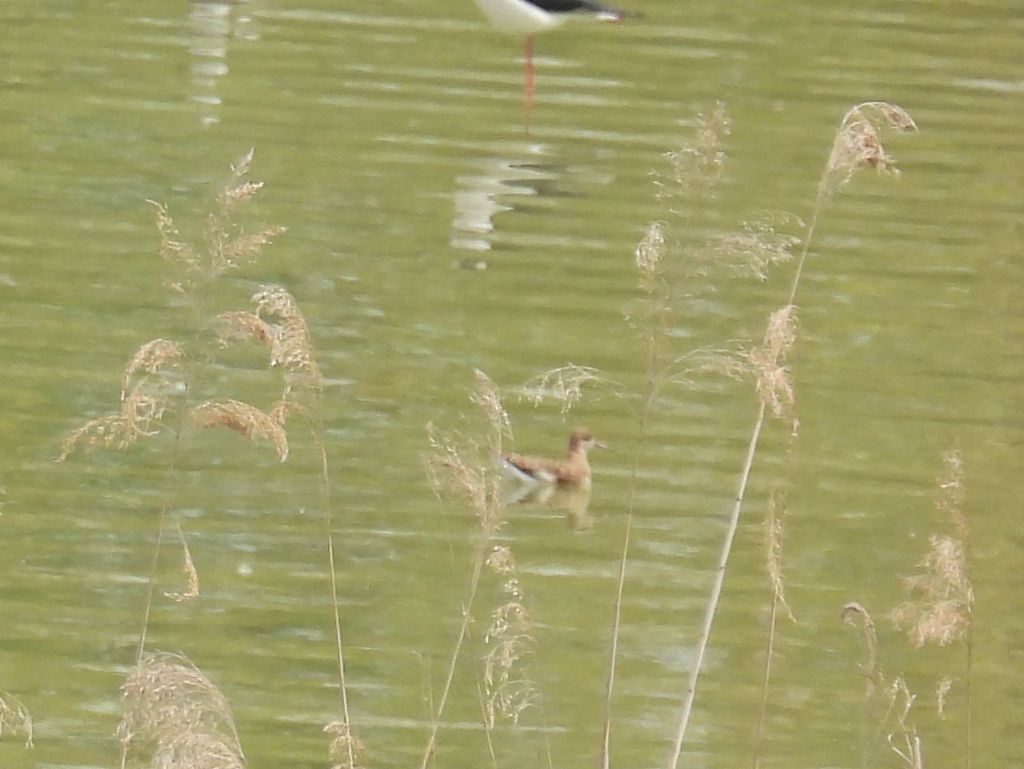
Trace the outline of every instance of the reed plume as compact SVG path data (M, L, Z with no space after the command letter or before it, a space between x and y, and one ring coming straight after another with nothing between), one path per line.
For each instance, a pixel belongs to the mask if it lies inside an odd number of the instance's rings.
M265 228L264 237L246 240L247 246L242 247L243 230L230 219L238 203L251 198L263 185L241 180L249 171L253 155L251 149L232 169L232 177L207 220L205 249L192 245L182 237L166 205L155 201L148 201L156 210L156 224L160 239L160 254L172 273L165 285L189 299L198 338L204 321L205 294L209 284L226 270L252 260L267 243L285 230L280 227ZM182 448L182 437L190 416L194 425L225 425L249 437L268 435L281 457L285 445L282 426L273 427L254 413L244 414L246 410L256 408L244 404L231 408L217 408L209 401L205 407L189 407L190 394L197 389L202 370L196 356L187 355L181 346L173 343L150 344L139 349L146 354L136 356L137 364L129 367L123 379L123 391L140 371L147 373L144 383L151 377L156 361L172 360L182 368L181 387L183 405L178 412L168 471L169 478L177 474ZM144 659L166 520L170 511L169 497L160 508L144 606L142 626L137 644L136 664L141 665ZM184 567L188 584L184 593L167 592L167 597L175 600L188 599L198 592L198 573L178 525L184 553ZM127 761L128 745L123 742L121 760L122 769ZM66 441L62 457L67 455ZM123 400L129 404L131 395Z
M769 409L776 418L792 418L795 401L795 394L787 359L797 338L797 319L795 306L787 305L773 312L768 319L761 345L750 349L747 356L754 375L756 392L762 404Z
M942 457L944 470L939 480L939 492L935 507L951 528L952 534L933 534L929 537L930 549L918 564L922 572L904 578L904 586L911 597L892 611L891 618L897 627L905 629L910 642L916 649L931 644L946 646L958 641L964 641L965 764L969 769L972 759L973 721L972 681L973 677L973 616L975 597L970 558L971 528L967 507L965 463L961 452L955 449L946 452ZM944 711L945 697L951 687L951 682L944 689L940 683L938 700L940 713Z
M156 224L161 239L160 246L160 256L168 263L186 275L201 273L201 257L191 245L183 239L166 205L157 201L147 200L156 210ZM174 289L183 292L187 289L183 282L175 281L169 284Z
M782 571L782 558L787 502L785 492L780 488L775 488L769 502L764 528L764 544L766 565L773 596L773 614L776 607L787 615L791 621L797 621L785 597L785 583Z
M260 227L250 233L236 220L236 213L239 206L253 198L263 188L263 183L246 180L255 150L251 150L233 165L230 179L218 194L214 205L207 217L202 248L190 243L182 237L167 206L157 201L148 201L157 211L157 227L161 237L160 253L175 274L168 282L169 287L193 299L207 284L228 272L250 264L260 255L265 247L286 231L285 227L274 225Z
M507 600L493 610L490 624L483 639L489 649L484 658L484 688L486 725L488 729L493 729L498 719L504 717L516 725L524 710L538 703L540 694L536 684L523 669L523 661L534 654L536 640L516 566L515 559L510 548L504 545L493 548L485 564L502 582L502 590Z
M725 161L724 141L731 133L731 122L724 103L718 101L710 114L698 114L692 138L664 154L665 168L655 174L654 179L658 199L665 201L674 214L672 205L679 201L688 201L712 194L722 177Z
M504 522L504 511L500 503L501 477L495 464L495 458L501 456L504 437L511 437L511 424L498 387L483 371L476 369L474 373L476 385L469 399L481 408L487 423L487 438L482 442L474 437L443 433L431 424L427 426L428 438L431 448L426 463L428 478L435 493L440 497L452 494L467 501L479 520L482 530L486 537L493 536Z
M452 493L466 500L485 527L492 527L496 522L494 509L491 503L500 488L500 478L484 464L486 455L472 439L461 441L457 436L442 433L432 424L427 424L427 433L431 452L427 460L428 478L434 491L439 497Z
M191 421L200 428L225 427L255 442L261 439L268 440L273 446L281 462L286 460L289 452L287 435L283 427L269 414L247 403L232 399L205 401L190 410Z
M940 493L936 506L937 511L946 517L957 536L934 534L929 537L930 550L919 563L923 572L903 579L905 586L914 599L898 605L891 615L897 626L907 628L910 641L917 649L931 642L943 646L968 637L974 600L974 591L967 552L970 540L970 526L965 504L965 475L962 454L954 450L944 455L945 473L939 484Z
M890 130L904 133L918 130L916 124L908 112L898 105L881 101L869 101L855 105L845 113L835 134L831 150L819 183L814 207L800 253L787 304L794 304L803 270L820 216L833 197L847 185L859 169L870 168L896 177L900 173L882 141L883 133Z
M289 385L296 384L319 390L323 383L322 375L316 360L308 324L295 299L285 288L277 285L265 285L252 295L252 303L256 309L256 315L261 321L265 317L273 319L270 327L271 367L279 367L284 370Z
M0 741L6 734L13 735L19 735L24 739L26 748L33 748L33 722L29 711L19 699L9 692L0 690Z
M223 694L192 662L182 655L159 653L147 656L133 668L121 688L123 713L118 729L118 735L126 755L141 754L148 757L147 764L155 769L243 769L246 765L230 706Z
M234 344L254 341L272 349L275 335L274 327L252 312L246 311L230 311L221 313L216 317L214 327L217 340L221 347L227 347Z
M346 720L336 720L326 724L322 731L329 736L328 753L331 763L331 769L359 769L364 766L363 759L365 752L365 747L361 740L352 734Z
M936 713L940 719L945 719L947 699L954 685L954 681L951 676L945 675L940 678L936 685Z
M56 461L62 463L80 447L88 453L99 448L124 450L143 438L157 435L163 417L169 406L168 400L163 396L136 389L127 394L122 402L118 413L92 419L69 433L61 445Z
M165 375L169 366L176 366L186 359L186 353L181 344L172 340L157 338L146 343L138 348L125 369L122 378L121 401L125 401L131 392L148 383L146 378ZM164 379L161 384L167 381Z
M582 400L585 388L600 385L608 385L609 381L596 368L569 363L569 364L551 369L531 378L514 390L514 395L521 401L529 402L535 407L547 402L558 403L562 415L566 414Z
M967 637L973 599L973 588L968 574L965 550L961 542L948 536L932 535L930 539L931 548L919 564L924 569L923 573L905 578L905 586L918 599L898 605L891 616L898 626L907 628L910 641L917 649L931 642L943 646Z
M766 281L772 268L790 261L794 257L793 250L800 243L801 238L785 231L795 227L802 227L803 223L798 217L780 213L763 213L744 222L739 231L716 236L709 243L702 256L717 266L723 266L735 274Z
M845 605L841 612L841 618L843 622L851 626L860 626L862 633L865 650L865 661L859 666L866 679L865 699L870 699L877 692L884 681L884 677L879 667L878 654L879 649L876 626L873 619L867 609L860 602L850 602Z
M822 194L829 197L841 190L860 168L870 168L882 173L898 176L900 172L882 141L883 130L895 130L900 132L917 131L917 124L903 108L891 103L879 101L871 101L856 105L845 114L836 134L820 187Z
M178 603L187 602L199 597L200 591L199 575L194 563L190 549L187 543L181 526L176 522L175 524L182 548L183 554L182 570L186 580L186 587L184 591L165 591L164 595Z
M126 364L121 379L120 407L117 413L95 418L72 431L66 436L58 454L57 461L63 462L80 447L89 452L102 448L120 450L126 449L142 438L155 436L159 433L162 419L171 405L171 398L177 391L183 375L181 370L186 357L184 349L178 342L158 337L140 346Z

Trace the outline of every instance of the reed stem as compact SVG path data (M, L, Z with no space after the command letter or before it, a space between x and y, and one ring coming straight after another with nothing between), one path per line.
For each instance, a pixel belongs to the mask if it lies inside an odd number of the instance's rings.
M446 707L451 690L457 662L471 623L473 608L478 591L484 562L484 552L488 539L485 532L481 532L474 554L473 567L468 596L463 609L463 617L449 662L444 684L436 707L432 714L431 730L419 769L426 769L434 752L440 725L440 719Z
M752 432L738 486L736 496L716 570L715 576L697 644L697 651L688 680L686 693L671 751L666 764L667 769L673 769L677 766L695 698L698 680L721 595L728 561L739 522L748 482L755 458L761 433L766 418L766 405L762 400Z
M316 397L316 414L313 426L314 439L319 454L321 475L320 482L320 491L326 534L331 598L340 691L340 703L343 719L348 733L345 742L348 761L348 769L356 769L355 743L351 736L351 727L343 647L337 584L337 574L333 539L332 500L330 490L330 474L323 419L322 396L318 390Z

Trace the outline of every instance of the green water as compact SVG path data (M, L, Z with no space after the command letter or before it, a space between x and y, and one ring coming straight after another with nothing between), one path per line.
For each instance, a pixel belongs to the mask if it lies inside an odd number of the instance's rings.
M256 263L220 281L211 309L243 308L260 283L285 284L305 311L327 385L323 397L352 727L366 746L365 766L419 766L465 605L476 520L463 504L435 499L424 471L428 424L472 431L474 367L508 391L545 370L570 363L596 367L611 385L591 388L571 413L507 398L517 451L557 453L574 425L585 424L611 448L593 456L595 482L586 520L575 528L560 510L513 506L499 539L513 551L536 646L519 670L537 685L541 704L491 734L497 766L595 766L599 754L614 599L638 428L634 406L645 380L646 342L625 317L638 308L634 248L651 220L677 221L656 196L651 173L720 99L733 122L719 194L675 229L688 252L766 210L809 219L834 130L848 107L875 98L903 105L921 132L886 139L903 175L859 174L821 214L799 291L800 337L791 360L800 430L790 455L786 428L770 423L761 442L680 765L710 767L751 762L771 596L762 557L762 524L772 483L789 481L789 502L783 568L795 622L779 620L761 766L899 766L878 709L865 705L860 634L840 621L842 605L859 600L876 618L885 678L903 674L918 698L911 715L929 766L963 764L967 705L963 642L916 652L887 619L934 533L950 529L935 510L944 451L964 455L975 595L971 697L973 766L1021 766L1021 534L1021 243L1024 178L1024 19L1015 3L704 3L634 0L643 16L619 25L576 23L537 39L537 103L524 138L520 42L492 33L469 0L366 3L6 2L0 9L0 485L0 689L21 699L35 718L34 749L3 733L0 767L116 766L119 687L135 658L159 512L168 494L201 576L201 598L181 605L161 596L184 588L176 529L167 526L147 647L187 654L228 696L250 767L329 765L323 725L337 716L337 680L316 447L297 426L288 463L226 430L188 433L177 461L170 431L127 450L53 461L67 432L117 408L122 368L139 344L159 336L188 339L196 332L186 306L165 288L151 199L166 202L186 237L195 237L231 163L255 146L253 177L267 184L243 218L290 228ZM750 383L713 378L660 391L639 465L612 717L612 766L661 766L669 749L757 405ZM669 334L673 353L760 337L766 317L788 297L791 265L759 283L714 267L682 283ZM486 571L440 727L435 767L491 766L480 698L489 614L505 597ZM206 368L206 391L270 406L281 382L257 351ZM954 677L945 719L935 715L935 683Z

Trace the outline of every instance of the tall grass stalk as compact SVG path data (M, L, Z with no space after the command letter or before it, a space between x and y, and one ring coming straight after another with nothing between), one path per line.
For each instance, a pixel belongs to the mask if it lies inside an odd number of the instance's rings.
M867 767L874 765L878 746L887 745L906 769L923 769L923 750L922 741L910 716L916 697L910 690L904 677L899 675L889 681L879 663L879 645L874 621L864 606L857 602L850 602L843 607L841 615L844 622L852 626L860 625L866 652L866 660L860 667L866 679L865 704L867 708L865 725L873 721L876 725L871 734L866 736L864 754L861 765ZM882 700L885 705L885 712L876 721L872 716L871 706Z
M229 338L248 335L263 343L270 350L270 365L284 370L284 391L270 416L282 429L293 411L305 417L309 425L318 462L319 492L326 547L328 579L339 688L339 704L341 719L329 722L323 729L330 737L329 753L339 769L357 769L363 746L352 730L338 590L337 560L333 534L334 530L330 464L327 448L323 401L323 381L307 320L292 295L281 286L267 285L261 287L252 297L255 314L231 313L222 315L221 333Z
M615 687L622 621L623 600L638 488L640 461L647 443L650 417L660 389L671 377L673 364L678 363L665 353L673 311L674 288L668 275L666 260L670 247L665 223L656 221L649 225L634 254L642 296L639 311L638 331L645 344L644 369L644 385L637 411L637 426L612 616L608 671L606 680L600 760L601 769L609 769L611 761L612 704ZM668 170L654 174L657 196L674 220L684 224L694 203L711 198L721 178L724 162L723 142L730 130L730 122L723 104L718 103L712 115L698 115L693 138L665 154Z
M484 372L477 370L475 374L476 386L471 400L481 408L487 419L490 437L483 447L471 441L462 442L428 425L428 437L432 450L427 459L427 472L437 495L452 494L467 501L479 521L471 558L471 570L467 592L462 608L462 617L450 655L439 697L431 709L431 726L421 761L421 769L426 769L435 751L441 722L451 693L456 668L468 635L479 590L488 547L504 521L504 513L501 501L501 484L494 461L502 452L503 438L510 433L510 422L502 404L499 389Z
M832 148L819 184L814 208L800 252L784 310L793 311L802 275L818 221L828 201L847 184L857 170L866 167L893 174L898 173L881 140L881 131L886 128L902 131L916 130L916 125L908 113L898 106L884 102L866 102L855 106L844 115L834 139ZM703 661L720 601L727 567L741 515L753 466L769 409L769 404L762 393L739 477L735 498L726 530L698 639L694 663L688 678L679 719L666 765L667 769L675 769L678 763L692 711ZM777 356L774 364L781 369L781 361Z
M762 755L764 731L767 714L768 698L779 613L785 613L791 620L795 620L785 598L784 585L781 569L781 563L786 512L786 503L784 494L777 488L770 500L765 525L765 549L766 563L772 589L764 664L761 686L761 695L754 738L752 769L759 769Z
M169 517L173 490L178 482L178 470L181 458L182 434L185 427L185 413L187 409L183 408L176 421L170 452L171 456L167 471L166 488L157 517L156 532L143 606L143 616L137 644L134 664L138 666L142 664L146 651L146 646L158 578L164 531ZM192 389L190 378L186 377L184 398L188 399ZM124 768L127 757L126 750L122 750L121 767Z
M600 762L603 769L610 767L611 715L619 648L623 599L632 530L640 461L647 440L648 422L659 385L661 347L664 337L663 317L665 310L664 286L661 280L661 266L665 250L665 239L661 223L651 224L636 251L636 260L647 305L645 314L644 332L646 347L645 385L639 409L636 444L634 448L620 559L613 608L608 670L606 682Z
M344 769L355 769L357 765L356 758L358 744L352 736L340 615L337 581L336 559L333 535L332 504L330 489L330 473L322 411L321 394L317 391L316 400L316 408L313 426L314 439L320 462L320 492L327 549L328 570L339 682L340 705L343 724L335 727L339 744L347 761ZM325 730L331 728L332 724L328 724Z
M430 731L421 761L420 769L426 769L435 751L441 720L451 692L457 662L461 654L472 619L472 613L478 592L482 572L484 547L479 543L474 549L472 571L467 596L462 608L463 617L450 655L443 685L438 699L431 714L431 722Z

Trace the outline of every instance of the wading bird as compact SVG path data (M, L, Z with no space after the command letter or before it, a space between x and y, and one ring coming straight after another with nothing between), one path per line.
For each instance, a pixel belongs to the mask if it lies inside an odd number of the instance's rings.
M573 14L589 15L610 22L620 22L625 15L623 11L588 0L474 0L496 29L510 34L525 35L525 125L527 132L533 103L535 81L533 59L533 36L537 33L556 27Z
M503 467L508 473L522 482L531 483L544 483L589 488L591 484L591 471L587 454L590 449L605 446L594 439L590 432L579 428L571 434L565 459L551 459L511 454L502 455Z

